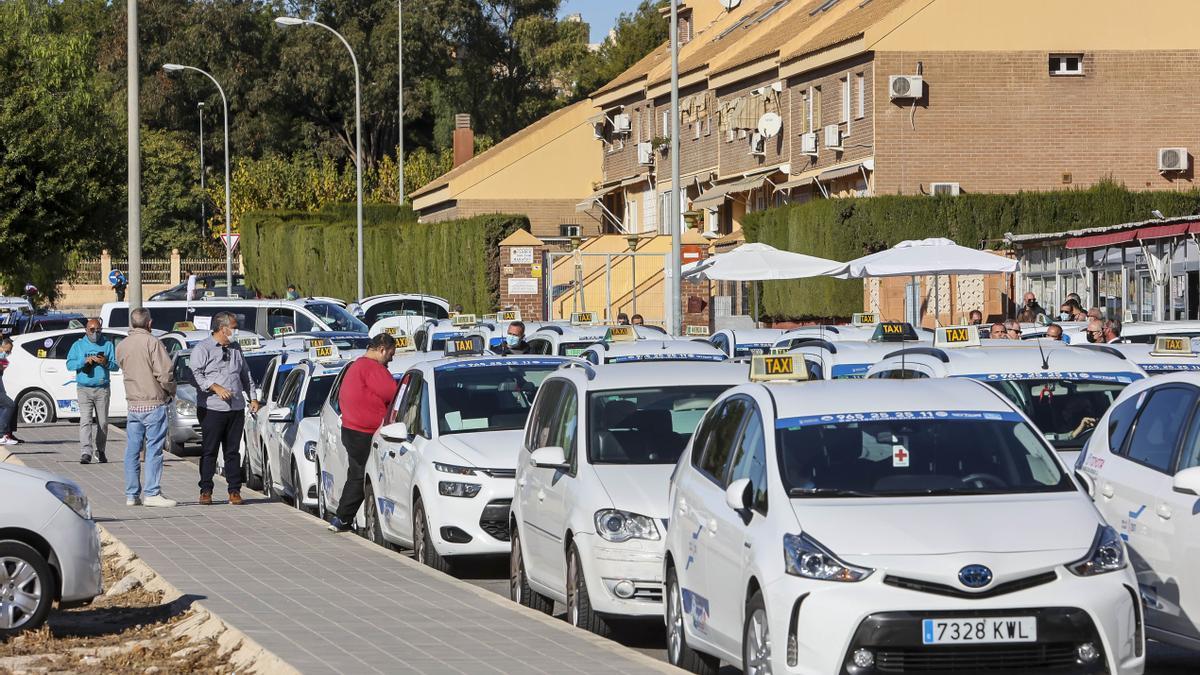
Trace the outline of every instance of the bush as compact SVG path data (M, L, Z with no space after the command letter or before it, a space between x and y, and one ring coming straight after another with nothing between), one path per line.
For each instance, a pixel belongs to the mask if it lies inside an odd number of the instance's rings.
M499 242L514 231L529 225L525 216L491 215L434 223L418 223L410 207L374 204L364 206L364 248L365 290L368 295L390 292L422 292L445 297L453 303L461 303L466 311L480 313L494 310L499 304ZM352 298L356 295L356 221L354 204L335 204L314 212L280 211L257 211L243 215L241 244L246 268L247 283L266 294L282 294L288 284L295 284L302 294Z
M1005 194L970 194L957 197L885 196L867 198L816 200L798 205L784 206L750 214L744 224L747 241L763 242L782 249L843 261L848 261L910 239L947 236L963 246L1002 248L1004 234L1055 232L1151 219L1153 208L1170 215L1195 214L1200 206L1200 191L1176 192L1134 192L1108 182L1086 190ZM862 309L862 282L830 279L763 282L761 313L776 320L847 316Z

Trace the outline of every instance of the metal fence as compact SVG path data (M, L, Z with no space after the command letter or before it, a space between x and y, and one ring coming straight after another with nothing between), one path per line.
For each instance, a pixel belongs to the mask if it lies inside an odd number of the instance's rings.
M226 260L223 258L199 258L195 259L182 259L180 268L182 277L181 281L186 279L189 271L199 276L213 275L216 276L223 276L226 271ZM239 266L235 263L234 268L235 275L240 273Z
M223 258L198 258L188 259L166 258L164 259L142 259L142 283L149 285L172 285L180 283L186 279L189 272L201 276L211 275L224 277L227 261ZM70 278L74 284L108 284L107 276L110 270L119 270L128 274L128 259L102 258L80 260ZM235 263L234 274L242 274L241 262L239 258ZM174 265L177 261L178 274L173 274Z
M142 284L164 284L177 283L172 280L170 259L142 259L141 264ZM128 261L121 259L113 259L110 268L128 273Z

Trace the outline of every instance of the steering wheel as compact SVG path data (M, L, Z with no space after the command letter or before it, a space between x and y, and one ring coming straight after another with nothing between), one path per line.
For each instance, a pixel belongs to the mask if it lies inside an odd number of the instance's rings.
M990 483L995 487L1002 488L1006 487L1006 483L1001 479L994 475L986 473L973 473L961 479L964 484L968 484L973 482L986 483Z

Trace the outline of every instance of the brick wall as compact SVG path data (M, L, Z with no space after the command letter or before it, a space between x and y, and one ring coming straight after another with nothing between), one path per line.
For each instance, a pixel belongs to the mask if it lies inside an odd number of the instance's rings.
M582 237L600 235L601 209L594 205L588 211L576 212L576 206L581 200L568 199L512 200L462 200L450 207L422 216L422 222L436 222L479 215L499 213L524 215L529 218L532 235L543 238L560 236L560 224L579 224Z
M521 313L522 319L526 321L539 321L543 319L543 295L544 291L543 278L535 275L533 265L544 265L545 245L533 246L533 264L512 262L512 249L529 247L500 246L500 309L517 308ZM510 285L509 280L514 279L536 279L536 294L509 294Z
M828 67L809 72L789 80L785 90L788 109L784 131L790 135L792 148L790 156L791 172L796 174L815 169L822 169L868 158L874 153L874 124L873 65L866 55ZM802 152L800 135L808 132L807 97L810 87L821 88L819 124L814 130L817 134L818 155L814 157ZM843 150L839 151L825 147L823 126L836 123L840 126L843 138ZM849 78L851 93L851 114L849 124L842 122L842 78ZM863 115L858 117L858 94L856 78L863 77Z
M716 99L711 97L707 116L694 124L680 125L680 153L681 173L686 177L704 173L701 177L706 179L708 170L715 171L718 164L718 147L717 118L712 104ZM656 175L663 184L672 179L671 156L667 153L656 153ZM680 99L707 91L704 87L698 85L680 92ZM656 99L656 110L670 109L670 95ZM661 111L656 119L661 128ZM699 133L697 138L697 126Z
M714 127L714 136L718 137L717 143L719 147L719 173L722 177L741 173L789 161L791 134L786 115L787 95L786 89L780 96L780 115L785 119L782 131L774 137L766 139L764 157L750 154L750 136L752 132L747 131L746 137L741 137L735 132L733 141L727 141L727 137ZM758 77L741 81L717 91L719 105L727 101L744 96L749 96L751 90L770 85L780 80L775 70Z
M629 114L631 118L631 133L620 135L610 134L611 141L607 143L597 142L598 151L604 153L603 166L603 178L605 182L622 179L645 171L647 169L638 165L637 150L638 127L639 115L634 113L640 110L643 117L648 113L652 114L653 106L642 97L631 97L620 102L626 107L619 114ZM619 112L610 110L608 114L611 118Z
M1083 76L1050 76L1046 52L979 52L877 53L874 92L876 107L876 194L918 194L933 181L960 182L963 192L1007 192L1085 187L1110 177L1132 189L1160 190L1187 189L1193 185L1194 173L1160 175L1157 169L1157 148L1183 146L1200 153L1200 112L1194 104L1200 61L1200 50L1179 51L1114 51L1084 52ZM915 73L918 61L922 62L927 94L913 110L911 101L891 102L888 97L888 75Z

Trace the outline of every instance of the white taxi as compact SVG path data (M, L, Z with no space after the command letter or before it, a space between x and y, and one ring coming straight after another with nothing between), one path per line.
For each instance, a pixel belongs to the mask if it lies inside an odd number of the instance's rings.
M1076 464L1076 471L1090 487L1097 507L1109 522L1117 528L1129 547L1145 612L1148 637L1194 650L1200 649L1200 559L1196 543L1200 542L1200 377L1193 373L1168 374L1133 384L1124 391L1105 416Z
M568 622L600 634L608 634L612 619L662 617L662 536L669 516L666 487L677 460L711 402L729 387L747 381L745 364L715 363L699 367L692 362L600 367L561 368L543 382L526 426L516 473L517 490L511 517L510 596L516 602L549 613L555 600L566 604Z
M786 341L791 347L772 347L772 353L777 353L785 349L789 353L802 355L808 364L810 379L860 379L865 378L869 369L889 354L897 350L897 345L893 343L861 342L856 341L834 342L814 337L790 338Z
M41 424L63 419L75 420L80 416L75 372L66 368L67 356L74 343L86 337L83 328L16 335L12 337L14 345L3 376L6 391L16 404L15 412L21 424ZM110 372L110 389L109 418L124 418L127 413L123 372L118 370ZM126 329L117 330L105 328L101 332L115 347L128 334Z
M725 329L717 332L708 337L708 342L717 347L730 358L746 357L755 354L766 354L785 332L781 329L758 329Z
M1144 371L1111 346L1103 345L1070 346L1056 341L1038 340L1023 341L1003 340L980 342L976 326L938 327L934 347L908 347L888 355L868 371L868 378L897 379L961 377L982 381L1004 394L1024 411L1062 455L1065 463L1072 464L1100 418L1123 389L1131 383L1145 377Z
M580 356L595 365L637 362L678 361L720 362L727 360L726 354L711 343L694 340L674 339L669 337L665 339L608 340L589 346Z
M1008 672L1142 673L1144 642L1134 576L1121 538L1104 520L1030 421L1004 397L975 381L866 381L752 383L732 389L715 402L700 424L671 481L665 571L669 662L696 672L713 672L720 659L751 673L864 674L896 672L991 672L998 663ZM759 372L788 378L784 355L760 357Z
M366 536L377 543L413 547L416 560L445 572L454 556L509 554L508 517L513 494L516 463L526 418L540 382L568 360L556 356L484 356L480 339L453 340L446 358L417 363L405 373L384 425L374 436L366 467L363 513Z
M1200 338L1190 338L1183 336L1173 336L1159 335L1152 344L1138 343L1114 343L1109 346L1121 353L1128 359L1136 363L1150 376L1168 374L1178 372L1200 372L1200 359L1195 349L1195 341Z

